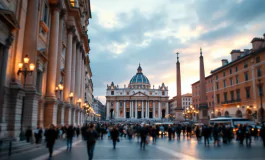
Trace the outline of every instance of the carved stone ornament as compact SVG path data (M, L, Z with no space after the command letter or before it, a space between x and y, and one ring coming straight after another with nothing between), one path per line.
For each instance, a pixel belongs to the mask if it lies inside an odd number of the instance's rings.
M6 47L10 48L9 47L11 46L14 39L14 37L11 33L6 40Z
M76 30L74 26L69 26L68 28L67 26L67 31L70 32L72 32L74 34Z

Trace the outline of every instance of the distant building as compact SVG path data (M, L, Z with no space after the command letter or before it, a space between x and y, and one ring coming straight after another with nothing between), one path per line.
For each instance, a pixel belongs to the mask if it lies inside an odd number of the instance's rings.
M95 116L95 119L93 120L105 120L105 105L104 105L100 102L101 101L95 98L93 98L93 102L92 105L95 112L95 113L99 115L100 116Z
M252 49L245 49L244 51L238 50L232 50L230 54L231 56L231 63L226 59L222 59L222 66L211 71L211 75L206 78L207 97L209 112L210 117L224 116L241 117L247 118L260 121L264 116L265 98L264 94L265 80L265 33L263 38L255 38L251 41L252 45ZM199 81L192 84L193 99L193 103L197 107L200 101L199 94Z
M188 106L192 105L192 94L190 93L186 93L188 94L184 94L181 96L182 100L182 109L185 110ZM176 96L171 99L169 101L170 114L173 118L174 117L176 116L177 100L177 96Z
M156 89L152 87L147 77L142 73L142 69L139 64L136 75L133 76L130 81L128 87L121 88L117 85L112 82L110 86L107 86L106 103L107 101L106 120L113 119L159 119L164 118L168 115L169 111L168 102L168 87L166 87L164 83Z

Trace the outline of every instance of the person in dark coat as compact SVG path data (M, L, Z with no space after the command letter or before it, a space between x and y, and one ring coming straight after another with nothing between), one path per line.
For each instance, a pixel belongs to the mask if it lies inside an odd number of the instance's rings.
M25 133L27 143L28 142L30 142L30 138L32 137L32 131L30 127L29 126Z
M116 147L116 142L118 141L119 133L119 132L116 125L115 125L112 130L111 132L111 136L113 143L113 149L117 148Z
M202 132L204 133L202 133L204 137L204 141L205 147L207 142L209 146L209 138L211 133L210 129L206 124L203 128Z
M153 126L152 129L151 134L153 141L154 144L156 142L156 138L157 134L156 126Z
M263 144L264 149L265 147L265 126L264 124L261 128L260 133L260 137L262 138Z
M53 147L55 143L55 139L56 141L57 136L56 132L54 128L55 128L53 124L51 124L49 129L45 132L46 142L46 146L49 150L49 159L53 158L52 157L53 149Z
M71 124L67 129L66 131L67 143L67 150L70 151L71 151L72 147L72 142L74 134L74 129Z
M173 131L171 125L169 125L167 130L168 132L168 136L170 141L172 137L172 133Z
M221 131L219 126L217 125L219 124L215 124L214 128L213 129L214 144L214 145L217 144L217 146L220 146L220 139Z
M79 137L80 133L80 128L79 125L76 129L76 133L77 139Z
M82 138L83 140L87 140L87 134L86 133L88 128L86 124L84 124L81 129Z
M187 134L187 139L189 135L190 139L191 137L191 131L192 129L190 125L188 125L186 130Z
M93 156L93 154L97 138L99 137L98 133L95 131L93 123L92 125L91 123L87 132L86 131L87 135L86 137L87 141L87 151L89 160L92 160Z
M177 127L176 126L177 139L178 140L180 140L180 136L182 128L182 127L179 123Z
M39 139L38 143L42 143L42 139L43 131L41 126L38 133L38 139Z
M243 147L244 135L244 129L241 123L237 131L237 136L240 142L240 146L241 144Z
M141 128L140 133L141 138L140 147L141 148L145 149L146 140L148 132L147 127L146 129L146 124L143 124L145 125Z

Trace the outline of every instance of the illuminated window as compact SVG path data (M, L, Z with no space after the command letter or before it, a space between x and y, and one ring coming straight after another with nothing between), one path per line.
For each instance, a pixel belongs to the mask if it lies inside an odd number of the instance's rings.
M76 7L77 3L76 0L70 0L70 3L72 7Z

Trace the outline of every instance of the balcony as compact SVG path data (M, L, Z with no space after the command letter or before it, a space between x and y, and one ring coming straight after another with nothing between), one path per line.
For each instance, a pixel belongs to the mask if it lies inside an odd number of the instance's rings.
M237 99L233 100L225 101L221 102L221 104L231 104L239 102L241 102L241 99Z

